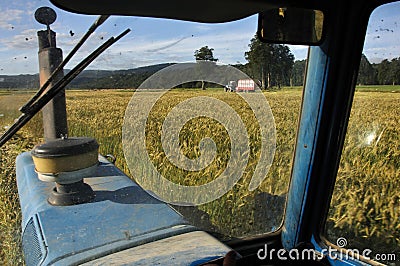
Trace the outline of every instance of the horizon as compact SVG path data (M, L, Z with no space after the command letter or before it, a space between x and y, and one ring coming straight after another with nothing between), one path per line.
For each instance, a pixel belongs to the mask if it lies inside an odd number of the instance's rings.
M247 63L243 54L249 50L248 46L256 31L257 23L257 14L240 20L226 23L212 24L178 21L174 20L139 17L112 16L94 33L71 61L65 68L70 69L89 53L111 36L115 36L129 27L133 31L106 51L87 68L87 70L125 70L165 63L194 62L194 51L206 45L214 49L214 56L219 59L218 63L234 65ZM46 28L34 20L34 11L41 6L49 6L55 10L58 17L56 22L50 26L57 34L57 47L61 48L65 57L92 24L99 16L89 15L80 15L66 12L55 7L48 1L42 0L18 0L6 2L0 7L3 15L0 19L0 75L38 74L37 43L36 31ZM366 41L363 52L371 63L379 63L385 59L389 60L400 57L400 32L399 25L400 3L393 3L385 8L379 8L372 14L366 37ZM304 60L307 56L308 47L288 45L296 60Z
M148 68L161 65L166 65L181 64L177 62L163 62L161 63L157 63L150 65L139 66L134 68L129 68L123 69L125 68L117 69L91 69L89 68L82 71L82 72L93 71L93 72L98 71L110 72L115 71L124 71L135 70L143 68ZM5 76L30 76L39 75L39 73L26 73L6 74L2 74L0 71L0 77ZM371 64L371 65L375 65L379 64L383 61L388 59L387 58L383 58L380 62L376 63L373 63L368 60ZM305 59L296 60L293 62L305 60L307 58L303 58ZM72 69L68 68L63 70L65 71L69 71ZM235 63L231 66L235 67ZM219 61L215 63L219 64ZM247 63L248 62L244 63L247 64Z

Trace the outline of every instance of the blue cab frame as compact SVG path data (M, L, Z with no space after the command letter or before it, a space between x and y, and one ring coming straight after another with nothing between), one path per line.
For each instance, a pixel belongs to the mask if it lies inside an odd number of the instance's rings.
M310 48L304 92L293 167L287 202L285 218L281 234L282 244L286 249L296 248L303 243L312 243L317 251L327 249L330 244L324 237L324 228L334 187L354 94L359 64L362 52L369 18L373 10L378 6L387 3L382 1L338 1L335 8L331 7L328 18L329 24L324 42L318 46ZM358 260L351 258L332 259L327 257L331 265L366 265L375 263L362 258Z
M322 10L326 16L327 25L322 43L317 46L310 47L307 68L307 72L300 118L298 128L294 159L283 224L277 232L256 237L228 243L230 247L236 250L251 261L256 261L255 255L262 245L268 244L277 248L282 247L288 250L310 245L318 251L328 248L330 244L324 237L324 228L334 187L354 94L359 64L361 58L368 21L371 13L376 7L393 1L359 0L330 0L322 3L315 1L309 1L309 5L313 8ZM327 256L324 264L337 265L369 265L374 263L363 258L359 260L350 258L331 259ZM173 225L180 225L186 233L194 230L176 215L168 210L168 214L175 219ZM282 1L285 5L291 1ZM174 230L173 235L179 234ZM26 177L22 173L20 178Z

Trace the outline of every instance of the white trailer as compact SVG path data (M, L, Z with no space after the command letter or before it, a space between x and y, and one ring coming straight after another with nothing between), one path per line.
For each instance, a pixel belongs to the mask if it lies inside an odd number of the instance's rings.
M251 79L240 79L242 80L238 80L238 84L236 88L236 91L239 92L251 92L255 91L256 86L255 82Z

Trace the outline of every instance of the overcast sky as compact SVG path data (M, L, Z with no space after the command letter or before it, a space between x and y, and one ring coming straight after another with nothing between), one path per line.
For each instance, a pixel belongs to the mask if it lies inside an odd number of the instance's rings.
M118 34L127 28L131 28L132 32L121 40L93 63L88 69L126 69L160 63L194 61L194 51L205 45L214 48L214 55L222 63L230 64L245 63L244 52L248 50L248 45L256 30L257 17L253 16L239 21L223 24L205 24L146 18L130 17L112 17L96 31L90 39L67 68L72 68L76 63L108 38ZM57 34L58 47L62 48L65 56L78 41L97 17L73 14L58 9L45 0L34 0L30 1L18 0L11 1L1 0L0 33L0 74L11 74L34 73L38 72L36 32L46 27L37 23L34 18L34 11L41 6L49 6L55 9L58 16L57 20L51 27ZM385 58L391 59L400 56L400 3L395 3L375 11L370 21L364 52L371 62L379 62ZM307 53L307 47L301 46L290 46L292 52L297 60L304 59Z

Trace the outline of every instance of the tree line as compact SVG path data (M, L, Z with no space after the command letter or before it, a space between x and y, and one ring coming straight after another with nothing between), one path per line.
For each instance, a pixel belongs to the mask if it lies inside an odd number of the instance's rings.
M261 43L255 36L250 42L249 46L250 50L245 53L245 57L248 62L244 65L239 67L247 74L254 79L259 80L262 88L266 89L274 87L291 86L303 86L304 78L306 67L306 60L294 60L294 57L289 48L285 45ZM386 59L376 64L370 63L366 56L362 53L357 82L358 85L400 85L400 57L390 60Z
M291 52L289 47L285 45L262 43L256 36L250 40L249 50L244 53L247 63L232 65L242 71L257 82L262 89L280 88L286 86L303 86L306 64L306 60L295 60L294 56ZM82 73L69 84L68 88L102 89L115 88L137 88L146 79L156 72L174 63L167 63L134 69L110 71L100 70L89 70ZM400 57L389 60L385 59L379 63L370 63L364 53L361 58L357 83L359 85L400 85ZM33 88L37 88L39 84L38 74L34 75L28 75L0 76L0 88L16 89ZM207 46L204 46L194 52L194 56L196 61L204 60L214 62L219 60L213 56L214 49ZM200 87L204 89L210 86L216 86L199 81L180 85L183 87Z
M256 36L250 40L249 50L244 53L247 63L233 65L258 82L262 89L280 88L284 86L303 86L304 78L306 67L306 60L294 60L294 56L291 52L289 47L285 45L262 43ZM370 63L366 56L362 53L357 82L358 85L396 85L400 84L400 57L390 60L386 59L377 64ZM205 46L195 51L194 55L196 60L217 61L218 59L214 58L213 53L214 49Z
M254 80L258 81L258 85L263 89L269 89L275 87L280 88L283 86L298 86L302 85L306 60L300 60L296 61L288 46L284 45L262 43L256 36L250 40L249 51L246 51L244 55L247 62L246 64L238 64L232 65L245 73ZM215 62L219 60L213 57L213 53L214 49L207 46L203 46L198 50L196 50L194 54L196 61L202 60Z
M280 87L288 84L292 85L302 79L296 77L301 74L292 72L302 67L294 61L294 56L290 51L289 47L284 45L270 44L263 43L255 36L250 42L249 46L250 50L245 53L245 59L249 62L245 64L237 64L233 66L245 73L253 79L259 81L259 86L264 89L271 88L274 86ZM196 61L204 60L214 62L218 61L218 59L214 57L213 53L214 49L207 46L204 46L194 52L194 56ZM204 89L204 84L202 84L202 88ZM295 76L296 80L293 79Z
M391 60L385 59L377 64L372 64L368 61L367 57L363 53L360 63L359 72L357 82L357 84L362 85L400 85L400 58L395 58Z

